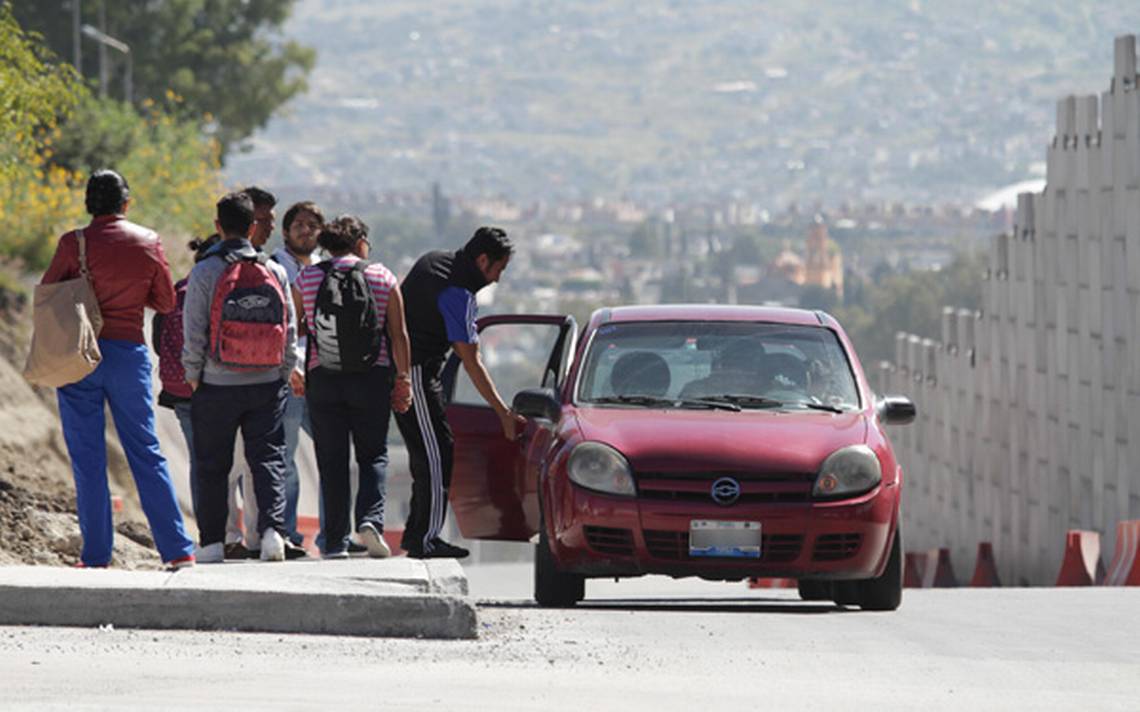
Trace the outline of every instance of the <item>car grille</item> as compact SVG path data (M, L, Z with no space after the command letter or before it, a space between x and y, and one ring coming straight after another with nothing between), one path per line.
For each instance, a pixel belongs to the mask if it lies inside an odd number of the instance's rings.
M650 555L656 558L672 560L689 560L689 533L684 531L667 531L645 530L643 533ZM765 562L791 562L797 558L802 547L804 536L795 534L788 535L776 534L774 535L762 535L761 548L761 560Z
M628 529L589 526L585 526L584 530L588 545L597 552L605 554L625 556L633 556L633 532Z
M813 552L813 561L835 561L853 557L858 550L861 543L862 535L858 533L848 533L846 534L829 534L819 536L816 540Z
M799 503L810 501L815 475L806 473L787 473L765 474L726 472L699 472L677 473L646 472L635 474L640 499L646 500L688 502L713 502L711 491L713 483L723 477L731 477L740 484L741 494L733 504Z

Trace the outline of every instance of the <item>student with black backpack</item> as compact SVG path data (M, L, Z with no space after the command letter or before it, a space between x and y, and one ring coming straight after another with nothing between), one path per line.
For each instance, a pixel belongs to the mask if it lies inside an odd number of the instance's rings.
M366 261L370 250L367 226L356 217L343 216L324 226L317 241L331 259L302 269L294 283L294 299L303 309L302 332L308 335L305 390L312 426L324 508L323 530L324 558L347 558L350 532L351 486L349 468L350 437L360 471L355 510L357 533L373 558L386 558L391 552L382 535L387 462L387 436L391 408L401 414L411 406L409 341L404 321L403 303L396 278L382 263Z

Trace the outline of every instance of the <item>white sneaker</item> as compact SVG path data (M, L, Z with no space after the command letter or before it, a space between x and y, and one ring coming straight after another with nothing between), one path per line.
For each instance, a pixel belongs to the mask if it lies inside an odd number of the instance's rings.
M195 559L198 564L222 563L224 560L224 544L220 541L203 547L198 547L195 554Z
M391 554L390 549L382 535L373 523L365 522L358 529L358 533L362 543L367 547L370 558L388 558Z
M285 557L285 552L284 539L275 529L267 528L261 535L260 559L263 561L284 561Z

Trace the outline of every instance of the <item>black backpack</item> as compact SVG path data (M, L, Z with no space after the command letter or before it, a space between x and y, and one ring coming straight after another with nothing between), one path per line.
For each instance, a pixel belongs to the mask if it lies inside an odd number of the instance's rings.
M381 352L383 341L374 296L365 274L368 263L360 259L348 270L334 269L332 260L318 264L325 274L316 294L313 323L309 325L309 348L315 349L322 367L334 371L349 373L367 372L375 363Z

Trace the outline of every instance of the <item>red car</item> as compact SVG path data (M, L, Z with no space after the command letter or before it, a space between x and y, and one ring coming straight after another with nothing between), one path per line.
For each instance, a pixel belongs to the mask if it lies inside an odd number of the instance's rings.
M912 422L916 407L906 397L874 397L846 334L833 318L821 312L785 308L675 305L608 308L596 311L580 334L571 317L530 315L493 316L480 320L482 351L498 385L529 424L517 443L503 439L498 419L465 382L454 359L444 380L453 396L447 412L456 442L451 504L465 538L526 541L537 535L534 596L541 606L567 606L583 599L586 578L660 574L730 581L758 577L795 577L802 598L891 611L902 602L902 547L899 512L902 475L883 426Z

